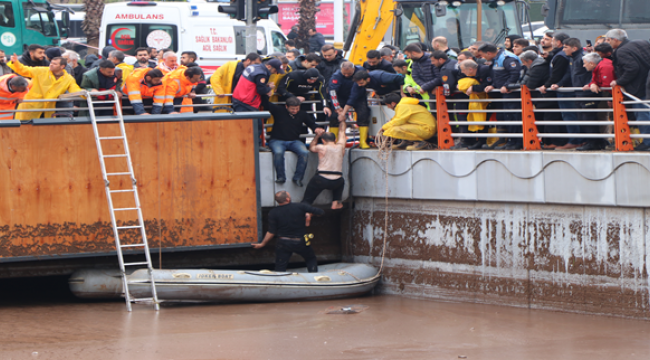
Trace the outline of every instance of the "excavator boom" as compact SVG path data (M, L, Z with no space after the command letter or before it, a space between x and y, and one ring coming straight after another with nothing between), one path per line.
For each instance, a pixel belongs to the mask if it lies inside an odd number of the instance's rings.
M377 49L382 40L384 35L390 27L393 20L393 12L395 5L394 0L357 0L356 5L356 15L350 30L350 34L346 40L344 51L350 50L349 56L349 60L356 65L362 65L366 58L366 53L370 50Z

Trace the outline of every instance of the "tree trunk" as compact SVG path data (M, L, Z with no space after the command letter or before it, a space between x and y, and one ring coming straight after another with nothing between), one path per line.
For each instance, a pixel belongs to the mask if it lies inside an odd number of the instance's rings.
M87 38L87 44L92 47L99 47L99 32L101 24L101 20L104 8L104 0L84 0L86 12L86 16L81 26ZM96 54L98 50L88 47L88 54Z
M308 33L308 29L315 28L316 24L316 18L315 20L316 13L321 10L316 6L316 0L300 0L300 7L299 14L300 12L299 27L300 27L296 47L299 48L304 49L304 53L309 53L309 43L308 41L309 37Z

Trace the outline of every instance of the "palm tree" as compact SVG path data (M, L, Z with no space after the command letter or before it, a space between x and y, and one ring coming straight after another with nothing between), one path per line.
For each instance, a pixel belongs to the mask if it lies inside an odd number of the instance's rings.
M314 0L300 0L299 5L300 3L299 36L295 47L305 49L305 53L309 53L309 45L308 41L309 37L307 30L311 28L315 28L316 22L315 14L321 10L317 6L320 1Z
M91 47L99 47L99 35L101 23L101 20L104 8L104 0L84 0L86 12L86 16L82 24L82 29L86 35L87 39L87 43L90 47L88 49L88 53L97 53L97 51Z

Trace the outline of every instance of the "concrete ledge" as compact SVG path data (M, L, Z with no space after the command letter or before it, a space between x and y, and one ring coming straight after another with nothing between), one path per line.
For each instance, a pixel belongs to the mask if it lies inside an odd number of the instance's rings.
M394 151L385 165L380 161L376 150L352 150L353 196L383 198L386 194L384 178L384 166L388 172L388 198L442 200L485 201L636 207L650 207L650 153L575 152L473 151Z
M309 180L316 174L318 161L318 156L314 153L310 153L306 171L303 181L304 187L297 187L291 180L296 168L297 160L296 155L290 152L285 152L285 172L288 180L283 184L279 184L275 183L276 175L273 163L273 154L270 152L259 152L261 203L262 207L273 207L277 205L274 199L274 195L277 191L286 190L291 194L293 202L300 202L303 198ZM347 151L343 160L343 176L345 180L345 185L343 193L344 202L349 196L350 191L349 170L349 151ZM316 200L314 205L329 205L332 201L332 196L331 191L327 190L322 192Z

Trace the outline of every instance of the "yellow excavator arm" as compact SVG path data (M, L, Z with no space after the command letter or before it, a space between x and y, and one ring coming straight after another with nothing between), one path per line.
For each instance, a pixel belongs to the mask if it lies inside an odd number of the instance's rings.
M362 65L366 58L366 53L370 50L376 50L393 21L393 11L396 3L392 0L357 0L356 5L356 15L350 30L354 35L351 33L348 37L344 51L350 49L349 60L356 65ZM352 44L351 48L348 46Z

